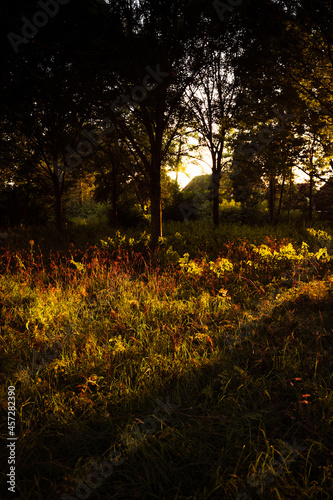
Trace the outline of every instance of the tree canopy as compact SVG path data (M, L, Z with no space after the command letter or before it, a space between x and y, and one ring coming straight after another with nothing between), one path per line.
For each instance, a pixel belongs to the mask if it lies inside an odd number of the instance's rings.
M293 180L293 169L300 167L310 180L310 199L314 182L324 182L331 176L333 99L332 88L332 49L333 21L331 1L271 0L215 2L200 0L135 0L106 2L102 0L63 0L27 1L15 0L1 6L1 53L2 59L0 113L1 149L1 183L3 200L15 191L29 204L41 189L46 196L40 197L40 204L48 211L53 198L55 223L60 230L64 227L63 197L70 185L89 175L94 179L96 198L112 203L113 221L117 225L117 202L121 193L129 188L136 192L142 206L146 206L144 199L148 195L153 247L162 233L162 180L167 170L179 169L181 156L190 155L186 137L194 133L210 152L212 171L212 212L215 225L219 222L219 179L223 170L230 172L235 191L247 207L252 196L251 186L265 184L269 187L270 217L273 222L277 185L280 190L280 211L285 183Z

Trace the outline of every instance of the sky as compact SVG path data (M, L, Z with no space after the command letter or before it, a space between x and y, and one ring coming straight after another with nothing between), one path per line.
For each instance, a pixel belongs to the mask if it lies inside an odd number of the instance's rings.
M200 161L200 165L201 166L188 163L186 170L186 174L184 173L179 173L178 176L178 182L181 188L184 188L191 180L193 178L198 175L207 174L211 173L211 168L201 162ZM177 178L176 177L176 173L172 172L173 173L169 173L169 176L173 179Z
M184 188L195 176L212 173L211 167L211 163L210 154L208 153L203 155L203 160L197 160L198 165L191 162L194 160L189 159L186 166L186 173L178 173L178 182L181 188ZM296 182L308 182L309 177L296 167L295 168ZM168 174L172 179L176 179L176 174L172 172Z
M201 153L202 159L193 160L191 157L186 160L186 173L178 173L178 182L181 188L183 188L195 177L199 175L208 174L212 174L211 165L212 165L210 152L204 148L202 148ZM171 172L168 174L172 179L176 179L176 173Z

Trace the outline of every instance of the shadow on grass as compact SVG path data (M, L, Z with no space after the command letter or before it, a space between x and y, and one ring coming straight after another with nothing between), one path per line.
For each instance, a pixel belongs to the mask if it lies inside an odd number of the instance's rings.
M221 334L215 333L213 348L209 345L201 357L183 355L184 373L162 371L156 389L142 387L140 394L125 392L110 396L104 386L101 394L93 383L87 384L85 374L80 372L70 377L57 375L57 393L53 393L49 387L55 382L41 372L35 379L35 390L24 393L24 384L17 383L18 416L17 475L19 499L59 499L64 493L76 498L75 490L81 480L85 480L94 471L91 462L101 463L113 448L122 452L125 460L98 488L90 488L89 497L103 499L191 499L236 498L239 493L245 498L256 498L260 485L265 484L265 498L275 498L277 490L281 498L328 498L332 487L332 457L330 446L333 436L329 423L332 417L331 373L333 317L332 283L309 282L294 290L286 290L276 305L255 313L247 320L242 319L235 329L235 345ZM133 427L136 441L144 419L151 417L158 397L164 402L168 396L177 407L153 434L148 434L135 452L129 452L120 440L125 429ZM286 443L291 445L295 438L308 450L290 465L284 463L280 456ZM81 408L72 408L72 414L61 415L61 405L80 394ZM51 417L47 409L48 397L59 398L59 413ZM20 429L19 416L24 411L31 415L30 424ZM273 475L278 458L284 464L282 473ZM4 487L5 478L2 474L2 498L13 498ZM6 428L2 424L2 435L6 436ZM70 403L64 405L70 413Z

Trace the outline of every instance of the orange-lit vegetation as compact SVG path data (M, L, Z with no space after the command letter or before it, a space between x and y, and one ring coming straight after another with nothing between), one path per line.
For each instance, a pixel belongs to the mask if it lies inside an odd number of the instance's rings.
M87 477L94 461L100 462L109 450L123 450L118 438L124 429L152 414L155 398L169 396L179 407L158 432L148 437L94 493L93 498L137 498L194 499L252 497L265 486L265 498L327 498L324 492L332 491L332 389L333 284L331 232L303 228L292 237L281 229L272 230L269 236L254 228L238 227L238 239L232 226L216 230L197 223L172 228L154 253L149 252L149 236L116 234L82 250L70 246L67 250L42 251L32 239L26 249L2 248L0 263L1 338L0 342L2 397L5 401L7 385L15 385L17 395L17 459L18 491L23 499L56 499L67 493L75 498L76 479ZM280 460L284 444L296 440L303 448L293 460ZM277 458L282 463L277 473L274 468Z

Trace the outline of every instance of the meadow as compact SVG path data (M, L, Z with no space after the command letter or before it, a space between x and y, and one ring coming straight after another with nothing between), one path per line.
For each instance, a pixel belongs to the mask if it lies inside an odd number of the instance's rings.
M44 239L39 231L14 234L0 252L0 292L1 314L0 354L1 396L1 498L18 498L26 500L117 499L213 500L222 499L329 499L333 490L332 420L333 416L332 380L333 346L333 231L326 225L250 226L227 222L217 229L204 221L168 224L155 252L150 251L148 234L138 230L119 231L108 234L74 232L62 240L56 233ZM8 386L15 387L16 407L16 494L8 492L7 403Z

